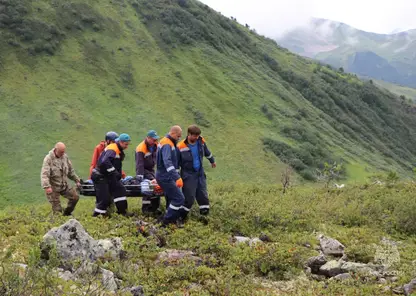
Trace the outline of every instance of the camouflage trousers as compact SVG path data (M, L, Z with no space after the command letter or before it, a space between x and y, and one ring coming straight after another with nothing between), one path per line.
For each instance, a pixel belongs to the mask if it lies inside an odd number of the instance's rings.
M54 213L62 213L66 215L70 215L75 208L76 204L78 203L79 197L75 189L76 188L66 188L62 190L59 190L53 189L52 193L48 194L45 195L52 206L52 209ZM61 195L67 199L68 199L67 207L63 212L62 208L60 198Z

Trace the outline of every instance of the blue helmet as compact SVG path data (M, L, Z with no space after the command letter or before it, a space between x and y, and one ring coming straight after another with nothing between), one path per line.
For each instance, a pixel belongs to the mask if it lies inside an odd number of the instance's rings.
M105 137L105 141L115 141L119 136L116 132L112 131L108 132L107 132Z
M130 142L131 140L130 136L127 134L124 133L122 134L114 141L119 142Z

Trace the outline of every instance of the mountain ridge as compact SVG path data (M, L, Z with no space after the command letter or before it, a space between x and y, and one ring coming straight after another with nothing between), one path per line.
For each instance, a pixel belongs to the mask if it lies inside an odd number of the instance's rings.
M377 67L377 64L370 61L362 61L361 67L364 72L357 73L349 62L352 56L357 53L370 51L381 58L385 59L389 63L389 67L393 67L396 73L393 76L388 69L379 71L382 75L388 77L383 80L390 82L412 87L416 87L416 65L413 54L416 44L416 29L409 30L392 34L379 34L360 30L343 23L324 19L312 19L307 26L300 27L289 32L284 36L277 40L279 44L299 54L325 62L330 64L337 68L341 67L350 72L358 74L372 77L372 68ZM378 79L381 77L373 77Z

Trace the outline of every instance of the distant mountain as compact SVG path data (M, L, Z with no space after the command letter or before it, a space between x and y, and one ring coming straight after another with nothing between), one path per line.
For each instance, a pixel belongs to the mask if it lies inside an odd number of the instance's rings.
M366 32L352 27L343 23L322 19L312 19L306 26L300 27L289 32L277 40L279 44L298 54L323 61L336 67L343 67L346 71L355 73L362 76L366 76L412 87L416 87L416 30L411 30L387 34L381 34Z

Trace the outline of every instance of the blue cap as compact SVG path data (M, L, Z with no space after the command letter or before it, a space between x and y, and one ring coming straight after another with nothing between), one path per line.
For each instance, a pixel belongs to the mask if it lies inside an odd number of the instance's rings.
M154 130L150 130L149 132L148 130L147 136L156 140L158 140L160 137L156 134L158 133Z
M131 140L130 136L127 134L124 133L120 135L116 140L116 142L130 142Z

